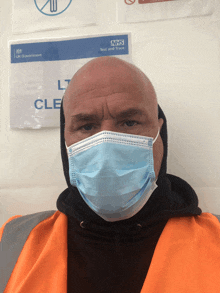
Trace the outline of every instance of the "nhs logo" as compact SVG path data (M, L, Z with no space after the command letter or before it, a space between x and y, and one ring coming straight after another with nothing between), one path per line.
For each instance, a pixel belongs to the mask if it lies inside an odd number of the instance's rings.
M120 39L116 40L111 40L111 46L124 46L124 40L123 39Z

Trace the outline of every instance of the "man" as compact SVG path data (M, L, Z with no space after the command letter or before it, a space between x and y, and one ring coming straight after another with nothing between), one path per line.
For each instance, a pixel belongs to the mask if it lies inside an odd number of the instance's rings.
M220 225L217 218L213 215L201 212L195 192L184 180L166 173L167 149L167 140L166 119L161 109L157 104L156 94L150 80L138 69L129 63L113 57L102 57L90 61L75 74L66 91L61 109L61 150L65 177L69 187L59 196L57 203L58 211L49 211L12 219L2 229L0 234L4 259L1 263L1 292L9 293L38 292L133 292L160 292L219 292L220 284Z

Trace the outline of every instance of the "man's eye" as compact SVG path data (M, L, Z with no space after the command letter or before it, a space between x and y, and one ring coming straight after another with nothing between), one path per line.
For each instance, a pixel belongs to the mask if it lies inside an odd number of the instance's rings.
M126 126L131 127L137 124L137 122L132 120L127 121L125 122Z
M93 126L93 124L88 124L83 126L82 125L81 129L88 131L92 130Z

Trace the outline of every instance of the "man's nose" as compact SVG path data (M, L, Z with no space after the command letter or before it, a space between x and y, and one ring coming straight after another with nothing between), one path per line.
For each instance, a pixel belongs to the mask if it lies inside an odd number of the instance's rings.
M109 119L107 120L103 120L101 124L101 128L100 131L112 131L117 132L119 131L116 123L114 119Z

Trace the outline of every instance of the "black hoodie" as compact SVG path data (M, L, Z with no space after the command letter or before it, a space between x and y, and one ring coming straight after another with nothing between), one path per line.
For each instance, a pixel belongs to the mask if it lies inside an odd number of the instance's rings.
M164 154L160 170L157 181L158 186L142 209L135 215L128 219L116 222L107 222L91 210L84 201L77 189L70 184L68 162L65 145L64 134L65 120L63 112L63 107L61 104L61 151L64 173L68 188L61 193L57 201L57 209L68 216L68 288L67 292L82 293L91 293L95 292L116 293L139 293L146 277L157 242L168 220L173 217L183 217L196 215L200 215L202 211L198 206L198 199L196 194L190 185L183 180L175 176L167 174L167 127L165 115L158 105L159 118L163 118L164 122L160 134L163 142L164 150Z

